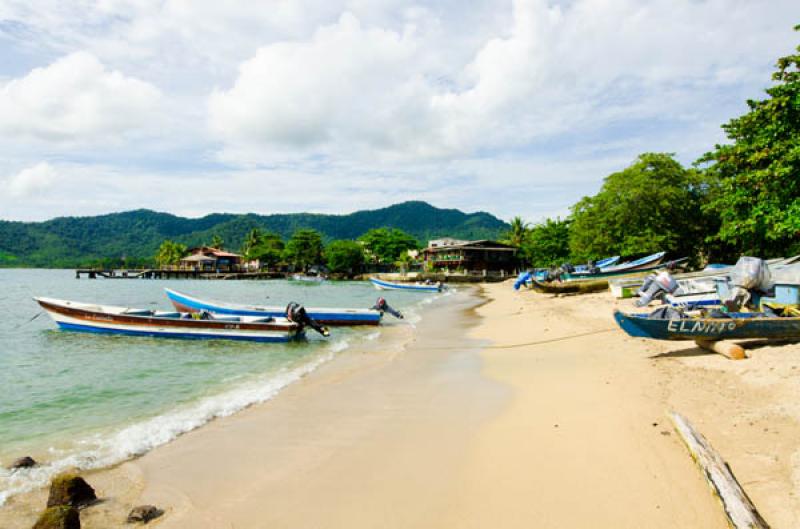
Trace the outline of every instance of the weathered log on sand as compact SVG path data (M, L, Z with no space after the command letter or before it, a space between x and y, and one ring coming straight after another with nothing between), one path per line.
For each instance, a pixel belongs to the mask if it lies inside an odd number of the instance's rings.
M760 515L750 499L741 487L727 464L708 442L691 424L686 418L674 411L669 414L677 432L681 437L693 458L700 468L716 496L720 499L730 525L735 529L769 529L768 525Z
M729 341L716 341L712 340L696 339L695 342L698 346L707 350L721 354L731 359L736 360L746 359L747 355L743 347Z

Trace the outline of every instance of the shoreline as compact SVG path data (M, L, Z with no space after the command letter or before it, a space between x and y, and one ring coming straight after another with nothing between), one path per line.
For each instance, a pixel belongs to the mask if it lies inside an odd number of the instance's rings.
M672 409L688 416L724 456L765 519L776 529L797 527L800 458L791 440L800 434L800 405L789 400L800 388L792 376L800 367L800 345L768 346L755 351L753 359L739 363L695 348L692 344L631 339L615 329L610 311L629 302L598 294L575 297L555 297L512 291L506 283L464 289L448 300L430 307L407 341L378 340L341 355L266 402L212 422L138 458L112 468L84 474L106 501L82 512L83 528L125 527L123 520L131 506L150 502L167 512L149 525L166 528L181 527L371 528L378 527L538 528L629 527L728 527L722 511L665 414ZM31 526L32 518L7 522L0 508L0 526L11 529ZM41 490L26 499L40 511L47 493Z

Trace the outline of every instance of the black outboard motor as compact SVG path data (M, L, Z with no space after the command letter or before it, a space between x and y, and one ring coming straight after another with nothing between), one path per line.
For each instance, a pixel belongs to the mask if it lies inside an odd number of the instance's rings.
M310 317L303 306L295 302L291 302L287 305L286 312L286 318L291 322L297 323L303 327L307 326L310 327L323 336L328 337L330 334L327 327L321 325Z
M663 299L666 295L674 293L678 288L678 282L667 272L665 271L658 274L651 274L646 277L641 288L638 291L639 298L635 303L636 306L641 307L648 305L653 300Z
M372 309L377 310L381 312L387 312L393 316L399 319L403 319L404 318L403 314L389 306L385 299L383 297L379 297Z
M573 273L575 272L575 268L571 263L567 262L566 262L560 266L562 267L561 268L564 273Z

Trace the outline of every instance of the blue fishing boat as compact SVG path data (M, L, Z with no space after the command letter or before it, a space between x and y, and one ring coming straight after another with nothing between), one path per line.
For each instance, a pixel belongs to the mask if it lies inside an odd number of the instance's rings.
M658 253L647 256L637 260L616 265L599 269L593 273L587 272L571 272L562 275L562 279L568 280L593 278L616 277L630 274L655 270L661 268L672 268L688 261L686 257L670 261L666 263L662 262L666 252L658 252Z
M371 277L370 280L375 287L380 290L397 290L423 292L441 292L443 288L442 283L434 283L430 284L424 283L395 283L386 281Z
M206 311L216 314L221 314L249 316L283 317L286 313L286 306L268 306L244 305L201 299L171 289L165 288L166 294L177 310L189 312L197 312ZM376 308L366 309L344 308L307 308L307 313L313 320L321 324L338 326L351 325L378 325L381 321L385 309Z
M726 313L727 317L671 318L654 318L647 314L632 314L615 311L614 318L621 328L630 336L662 340L713 340L763 338L788 339L800 339L800 317L782 317L768 316L762 313Z
M614 256L599 260L594 263L594 266L601 269L616 265L621 257L619 256ZM575 272L581 273L589 271L589 265L574 265Z

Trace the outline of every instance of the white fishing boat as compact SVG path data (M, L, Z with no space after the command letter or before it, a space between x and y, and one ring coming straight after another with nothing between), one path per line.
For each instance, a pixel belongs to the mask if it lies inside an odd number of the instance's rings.
M283 318L248 316L231 316L215 315L208 313L196 314L83 303L42 297L34 298L56 323L61 329L82 332L190 339L218 339L266 342L286 342L302 336L304 332L304 325Z
M378 290L397 290L423 292L441 292L443 288L442 283L395 283L382 280L371 276L370 281Z

